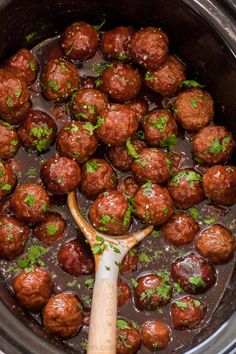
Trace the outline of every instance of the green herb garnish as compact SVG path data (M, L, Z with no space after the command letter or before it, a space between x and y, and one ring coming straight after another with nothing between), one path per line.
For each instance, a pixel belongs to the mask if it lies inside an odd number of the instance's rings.
M98 163L94 160L91 160L86 163L85 164L86 169L87 173L95 173L101 166L102 165Z
M203 85L194 80L185 80L181 82L180 87L186 87L190 88L191 87L199 88L203 88L206 86L204 85Z
M140 155L137 153L134 147L134 146L131 141L131 138L129 137L126 142L126 147L128 151L128 152L133 158L138 159Z

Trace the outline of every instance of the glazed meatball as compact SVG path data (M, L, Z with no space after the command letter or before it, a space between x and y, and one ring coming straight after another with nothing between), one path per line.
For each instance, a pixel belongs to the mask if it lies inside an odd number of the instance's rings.
M221 167L220 165L212 167L204 174L203 179L203 186L206 197L217 203L228 205L233 205L236 201L236 170L235 166L226 165Z
M75 22L67 27L61 35L61 45L65 55L72 59L83 61L92 58L95 54L97 50L98 46L98 41L99 39L97 31L91 25L84 22Z
M93 272L94 268L94 261L92 253L80 241L76 240L72 240L63 245L58 254L58 261L61 268L67 273L71 275L76 276L83 274L89 274Z
M28 49L24 48L23 48L18 51L10 58L6 64L6 68L12 71L20 78L25 81L27 85L28 85L32 84L35 80L37 76L38 68L38 63L33 53L31 53Z
M29 238L30 231L27 225L22 223L12 216L5 216L1 215L0 218L0 258L9 260L13 259L17 256L23 253L25 244L26 244Z
M163 226L162 231L164 236L168 242L176 246L180 246L188 244L192 242L200 229L200 227L198 223L190 216L184 213L176 213L178 214L173 214L168 220L166 224Z
M155 274L149 274L138 278L137 283L138 283L135 289L135 302L137 307L142 311L147 310L151 310L151 311L155 310L160 306L167 304L170 300L171 296L171 286L167 283L159 276Z
M12 166L8 163L4 163L0 161L0 199L4 197L12 192L17 182L17 178L11 167Z
M138 70L129 64L120 62L114 62L111 66L107 67L102 73L101 79L103 83L102 86L102 90L110 96L112 100L119 102L124 102L132 99L136 97L141 89L141 85L142 79L140 74Z
M3 124L0 124L0 159L6 160L7 159L13 158L17 152L20 146L20 143L18 135L15 129L14 129Z
M181 330L188 329L192 329L198 326L204 316L205 308L201 302L197 299L191 296L188 296L181 298L172 303L171 310L172 319L173 323L175 329Z
M129 27L120 26L115 28L111 30L106 32L102 35L101 46L101 50L103 55L108 59L118 59L123 61L130 60L129 49L129 44L130 40L134 34L135 33L134 29Z
M20 127L18 131L19 136L24 146L27 148L33 149L40 153L45 151L49 149L50 145L54 142L57 130L57 127L52 117L50 117L47 113L37 110L31 110L26 114L24 121Z
M212 263L217 264L222 264L228 262L233 256L236 247L235 242L235 238L231 232L222 226L216 224L203 231L196 241L196 247L199 253L204 257L209 259Z
M142 342L146 348L150 350L150 351L154 351L164 349L167 347L170 340L170 334L171 334L169 326L165 323L157 320L151 320L144 322L144 323L141 328L141 334Z
M179 121L183 128L191 131L193 130L197 130L204 127L210 123L213 118L214 112L214 103L211 95L207 92L199 88L191 88L179 93L175 102L174 112L176 120Z
M15 213L17 218L26 222L35 223L42 221L46 217L47 211L51 204L48 194L42 186L38 184L29 183L25 183L18 186L15 191L11 199L11 207Z
M168 139L174 135L175 137L177 134L177 125L173 117L167 109L155 109L144 116L142 121L142 125L144 132L145 138L148 144L152 146L168 146Z
M140 152L139 157L132 163L131 168L132 172L139 182L144 182L147 180L157 183L162 184L168 181L170 175L171 163L166 152L153 148L145 148Z
M92 159L87 162L82 166L81 175L81 184L80 188L85 196L92 199L97 197L99 194L104 192L108 190L112 190L116 189L117 183L117 178L115 173L110 165L106 160L102 159L96 159Z
M108 104L108 99L106 95L100 91L96 89L90 88L82 88L77 92L73 98L72 103L72 111L74 116L79 120L85 120L90 122L96 124L98 117L102 110L106 108Z
M118 280L117 290L118 302L118 307L121 307L126 304L129 299L130 299L131 295L131 291L129 286L125 281L120 278Z
M45 66L42 73L41 80L41 86L43 95L49 100L56 101L65 101L72 96L74 91L78 90L80 83L80 79L79 74L76 67L69 62L64 59L60 58L61 59L51 59Z
M136 194L133 202L135 214L144 222L152 224L161 224L166 222L173 213L173 202L166 188L163 188L158 185L148 182L142 186Z
M57 157L57 156L50 159L44 163L41 169L41 177L44 183L48 190L57 195L64 194L71 192L76 189L79 185L81 179L80 172L80 168L77 162L66 157Z
M58 135L57 142L57 149L60 155L73 159L80 163L86 162L92 156L96 150L98 145L98 140L94 133L87 125L87 123L81 122L72 122L65 125L61 130Z
M218 164L223 163L230 159L231 155L233 154L234 144L233 138L231 134L227 131L225 127L221 126L208 126L203 128L194 136L192 148L194 156L204 162L210 164Z
M153 70L157 69L159 65L163 63L166 59L168 54L169 48L169 41L167 36L164 32L157 28L153 27L146 27L148 28L141 29L135 33L130 42L130 55L133 61L140 65L149 70Z
M42 313L43 317L43 323L45 330L49 333L57 336L63 338L71 337L75 335L79 330L82 325L82 321L83 311L82 306L80 302L76 296L72 294L58 294L51 297L48 302L44 308Z
M129 272L137 270L138 263L139 259L139 253L136 248L132 248L126 255L123 259L120 266L120 273L122 274L129 273Z
M139 189L139 186L136 180L133 176L127 176L120 182L117 189L118 189L118 191L122 193L124 197L128 200L132 199Z
M156 70L152 71L148 71L145 76L145 82L147 86L156 92L161 94L164 96L172 96L176 94L180 89L180 83L186 79L185 70L185 66L177 57L170 55L163 64L159 66Z
M97 134L100 139L106 144L118 146L122 146L131 135L137 130L138 126L138 122L136 116L136 114L133 109L125 105L119 104L111 104L110 107L102 111L100 115L103 119L103 123L101 125L97 130Z
M141 344L141 340L140 335L137 329L133 328L129 323L124 320L117 319L117 339L116 350L116 354L136 354Z
M148 104L145 99L137 98L127 103L126 105L133 109L135 111L138 122L140 122L143 116L145 116L148 110Z
M205 292L207 290L214 284L215 280L215 272L214 268L211 263L199 256L192 253L190 253L185 256L181 258L177 258L171 265L171 273L173 280L179 283L183 289L192 294Z
M38 223L33 232L33 236L34 236L38 239L44 244L49 246L52 245L58 240L62 238L65 232L66 226L66 222L59 213L53 212L51 212L42 223Z
M183 209L187 209L200 202L204 199L204 194L202 184L202 176L198 173L193 170L189 169L185 169L180 171L176 174L172 178L168 183L168 189L171 196L174 201L175 205Z
M93 203L89 210L89 215L91 222L95 228L108 234L115 235L119 235L126 234L129 230L131 222L131 209L127 201L120 192L116 191L109 191L99 195L98 197Z
M42 309L46 304L50 296L52 289L53 285L50 274L46 270L41 268L35 267L32 271L28 272L22 271L14 280L13 284L13 288L15 295L17 299L23 307L31 311L38 311Z

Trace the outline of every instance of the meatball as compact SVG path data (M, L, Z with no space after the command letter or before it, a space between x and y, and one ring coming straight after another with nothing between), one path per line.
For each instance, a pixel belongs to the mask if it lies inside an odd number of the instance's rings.
M211 164L218 164L223 163L230 159L231 155L233 154L234 144L233 138L231 134L227 131L225 127L221 126L208 126L203 128L194 136L192 148L194 156L199 159L206 163Z
M170 340L170 334L171 334L169 326L165 323L157 320L149 320L145 322L144 323L141 328L141 334L142 342L146 348L150 350L150 351L154 351L164 349L167 347Z
M163 226L162 231L164 236L168 242L176 246L180 246L185 245L191 243L197 234L200 229L200 227L198 223L190 216L184 213L176 213L178 214L174 214L168 219L167 223Z
M112 163L114 167L122 171L129 171L131 167L132 162L134 161L134 157L138 157L140 152L145 148L146 148L146 144L144 141L133 136L131 139L126 142L126 145L120 146L113 146L109 147L108 152L108 157Z
M18 131L19 136L24 146L27 148L35 149L39 153L43 152L49 149L50 145L54 142L57 130L57 127L52 117L51 117L46 113L42 111L36 110L30 110L27 114L23 122Z
M103 55L108 59L118 59L123 61L130 60L129 49L129 44L130 40L134 34L135 33L134 29L129 27L120 26L115 28L111 30L106 32L102 35L101 46L101 50Z
M82 88L77 92L73 98L72 103L72 111L74 116L79 120L85 120L90 122L96 124L98 117L102 110L106 108L108 104L108 99L106 95L100 91L96 89L92 88Z
M96 150L98 145L98 140L92 130L91 132L90 126L87 126L87 123L81 122L72 122L65 125L61 130L58 135L57 142L57 149L60 155L73 159L80 163L86 162L92 156Z
M35 223L42 221L46 217L47 211L51 204L48 194L42 186L38 184L29 183L25 183L18 186L11 199L11 207L15 213L17 218L26 222Z
M82 306L80 302L75 295L71 294L58 294L51 297L48 302L44 308L42 313L43 317L43 323L45 330L51 334L55 335L62 338L72 337L77 333L82 325L82 321L83 311Z
M107 67L102 73L101 79L103 83L102 86L102 90L110 96L112 100L119 102L124 102L135 98L138 94L141 88L142 79L140 74L138 70L129 64L120 62L114 62L111 66Z
M65 232L66 226L66 222L59 213L53 212L51 212L42 223L38 223L33 232L33 236L40 240L43 244L48 245L52 245L58 240L62 238Z
M117 189L120 191L127 200L131 200L137 192L139 190L139 186L136 180L133 176L127 176L120 182Z
M191 131L193 130L197 130L204 127L210 123L213 118L214 112L214 103L211 95L207 92L199 88L191 88L179 93L175 102L174 112L176 120L179 121L183 128Z
M108 234L115 235L119 235L126 234L129 230L131 222L131 209L127 201L120 192L116 191L109 191L99 195L98 197L93 203L89 210L89 216L91 221L95 228Z
M81 175L81 184L80 188L85 196L92 199L97 197L99 194L104 192L108 190L115 190L117 185L117 178L115 173L110 165L106 160L102 159L96 159L92 159L87 162L82 166Z
M13 158L17 152L20 146L20 143L18 135L15 129L14 129L3 124L0 124L0 159L4 159L2 160Z
M94 261L93 256L89 249L78 240L73 240L64 244L61 248L58 254L58 261L61 268L67 273L71 275L76 276L83 274L89 274L93 272L94 268Z
M199 256L193 253L190 253L185 256L181 258L177 258L171 265L171 273L173 280L179 283L184 290L192 294L205 292L207 290L214 284L215 280L215 270L211 263Z
M74 91L78 90L80 83L80 77L76 67L69 62L64 59L60 58L61 59L51 59L45 66L42 73L41 80L41 86L43 95L49 100L56 101L65 101L72 96Z
M186 79L185 71L185 67L183 63L179 59L174 56L170 55L163 64L159 66L156 70L152 71L148 71L145 76L145 82L147 86L156 92L161 94L164 96L172 96L176 94L180 89L180 83Z
M166 188L163 188L158 185L148 182L142 186L136 194L133 202L135 214L144 222L152 224L162 224L166 222L169 218L173 212L173 202Z
M152 146L168 146L168 141L173 135L177 135L177 125L173 117L167 109L155 109L144 116L142 121L142 125L144 132L145 138L148 144Z
M25 81L27 85L28 85L32 84L35 80L37 76L38 68L38 63L34 54L29 51L28 49L24 48L23 48L18 51L10 58L6 64L6 68L10 70L21 79Z
M17 178L11 167L12 166L8 163L4 163L0 161L0 199L4 197L12 192L17 182Z
M12 216L8 216L0 215L0 258L9 260L13 259L17 256L23 253L25 244L26 244L29 238L30 232L28 226L22 223Z
M148 110L148 104L145 99L141 99L137 98L127 103L126 105L133 109L135 111L138 122L140 122L142 117L145 116Z
M83 61L92 58L95 54L97 50L98 46L98 41L99 39L97 31L91 25L84 22L75 22L67 27L61 35L61 45L65 55L72 59Z
M130 42L130 55L133 61L147 69L154 70L161 64L166 60L168 54L169 48L169 41L167 36L164 32L157 28L153 27L146 27L148 28L141 29L135 33Z
M80 168L77 162L66 157L58 157L56 156L46 161L43 165L41 169L41 177L44 183L48 190L57 195L64 194L71 192L76 189L79 185L81 179L80 172Z
M146 180L161 184L167 182L170 177L171 163L166 152L153 148L144 148L140 153L138 158L132 163L131 168L132 172L139 182L146 182Z
M184 297L179 299L172 303L171 308L171 312L173 324L174 328L180 330L188 329L192 329L198 326L204 316L205 308L201 302L201 301L191 296L186 296Z
M52 289L53 283L50 274L46 270L41 268L35 267L32 271L28 272L22 271L14 280L13 284L13 288L15 295L17 299L23 307L31 311L39 311L44 307L48 300L50 296Z
M168 183L168 189L170 194L173 199L176 206L185 209L187 209L200 202L204 199L204 194L202 184L202 176L198 173L193 170L189 169L185 169L180 171L176 174L172 178Z
M205 196L215 202L226 205L233 205L236 201L236 170L235 166L226 165L224 166L217 165L217 166L212 167L204 174L203 179L203 185Z
M118 302L118 307L121 307L126 304L129 299L130 299L131 295L131 291L129 286L125 281L120 278L118 280L117 290Z
M160 306L167 304L170 300L171 296L171 286L166 282L159 276L155 274L149 274L138 278L137 283L138 283L134 291L135 293L135 302L137 307L142 311L147 310L156 310Z
M117 319L117 339L116 350L116 354L135 354L138 350L141 344L141 340L140 335L137 329L133 328L129 323L124 320Z
M138 129L138 122L136 116L136 114L133 109L125 105L119 104L111 104L110 107L102 111L100 115L104 121L99 128L98 126L97 133L98 137L106 144L118 146L122 146L130 136L132 136L134 132Z
M231 232L222 226L216 224L203 231L200 235L196 241L196 247L199 253L204 257L209 259L212 263L217 264L222 264L228 262L233 256L236 247L235 242L235 238Z
M139 258L139 253L136 248L132 248L126 255L123 259L120 265L120 273L123 274L128 273L132 271L136 271L137 269Z

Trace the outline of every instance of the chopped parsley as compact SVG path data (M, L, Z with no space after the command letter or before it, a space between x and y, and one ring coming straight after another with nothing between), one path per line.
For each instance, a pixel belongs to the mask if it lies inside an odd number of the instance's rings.
M169 211L170 210L166 207L164 208L162 209L164 210L162 210L165 215L167 215Z
M93 278L88 278L90 279L86 279L85 284L88 289L93 289L94 283L95 283L95 279Z
M151 235L154 237L152 238L158 238L160 235L160 231L154 230L153 231Z
M107 247L107 243L106 245L104 238L100 236L99 237L97 234L96 239L99 242L94 243L91 248L93 254L95 255L102 254Z
M202 176L194 171L190 171L186 172L187 171L181 171L171 179L171 181L175 187L178 187L181 179L183 178L184 179L189 182L190 182L190 187L194 188L195 184L195 182L202 181Z
M160 286L156 287L156 293L164 300L168 300L170 295L171 290L171 286L165 283L164 283Z
M9 107L7 108L12 108L13 106L13 101L11 96L7 96L6 103L6 105Z
M204 223L209 225L214 223L218 218L218 216L217 215L214 215L206 217L203 221Z
M46 230L48 234L52 236L56 234L58 230L58 228L55 224L51 223L53 224L49 224L46 226Z
M32 71L36 71L36 65L35 61L28 61L28 64L31 70Z
M105 213L99 221L100 223L105 224L109 223L111 221L111 217L108 215L106 214Z
M199 219L201 218L201 214L199 212L196 208L192 207L193 208L190 208L187 210L188 214L194 218L195 219Z
M78 112L80 113L75 113L75 117L79 120L80 118L84 119L88 119L88 116L84 113L82 112Z
M147 162L147 161L140 158L136 159L135 158L135 163L141 164L139 165L144 168L146 166Z
M98 25L94 25L93 28L97 31L101 30L101 28L105 25L106 21L106 19L105 19Z
M118 319L117 322L117 327L120 329L129 329L130 327L128 323L124 320Z
M98 163L94 160L91 160L86 163L85 164L86 169L87 173L95 173L101 166L102 165Z
M30 194L29 194L25 197L24 202L26 204L31 208L33 208L35 204L35 199L34 195Z
M139 256L139 261L143 263L148 263L149 262L149 258L147 254L145 252L141 252Z
M77 125L73 123L72 123L70 128L71 132L75 133L79 131L79 129Z
M133 287L136 288L138 285L138 283L136 279L135 278L131 278L131 280L130 280Z
M12 187L11 185L7 183L2 183L4 184L0 184L0 188L5 191L10 191Z
M87 107L90 114L95 114L95 107L92 105L88 105Z
M47 84L48 88L49 88L54 92L58 92L59 88L59 87L58 83L54 80L49 80Z
M145 140L145 136L143 131L141 130L137 131L135 134L139 139L144 140Z
M192 286L192 291L195 292L196 292L196 289L200 287L205 287L206 285L205 281L201 278L202 277L198 275L195 275L191 276L188 280L189 282Z
M131 213L132 209L131 211L131 206L129 205L125 212L122 224L123 227L127 226L130 222L131 218Z
M199 88L203 88L206 86L204 85L203 85L194 80L185 80L181 82L180 87L186 87L190 88L191 87Z
M95 81L95 86L98 87L102 85L103 83L104 82L100 79L98 77Z
M145 78L143 78L147 81L153 81L154 79L154 75L152 74L148 71L145 73Z
M39 126L31 128L31 129L29 133L30 136L34 136L35 137L39 140L45 137L49 137L53 132L53 129L48 127L47 123Z
M234 168L230 167L227 167L226 169L227 173L233 173L234 172Z
M92 70L94 74L101 74L104 70L108 68L112 68L113 66L113 64L111 63L99 63L101 64L96 63L94 64L93 65Z
M173 303L175 304L180 308L184 309L188 308L188 303L178 300L177 300Z
M99 115L96 125L91 124L93 123L88 122L83 125L83 128L88 131L91 132L92 132L98 128L101 127L104 121L104 119L100 116Z
M165 130L167 124L168 118L166 116L162 116L161 118L156 120L151 123L152 127L157 128L155 129L159 129L159 130L162 134Z
M201 302L199 300L195 299L194 298L193 302L196 307L197 307L201 306Z
M68 67L67 69L65 62L64 61L60 61L59 64L63 71L65 72L69 72L70 71Z
M25 38L27 43L29 43L34 40L37 35L37 32L32 32L28 34L25 36Z
M128 152L133 158L138 159L140 155L137 153L134 147L134 146L131 141L131 138L129 137L126 142L126 147L128 151Z
M195 99L190 99L190 103L192 107L193 108L197 108L198 106L198 101Z
M117 55L117 59L122 61L128 59L128 56L124 53L120 53L118 54Z
M22 87L20 85L17 90L15 92L15 97L18 98L21 96L22 91Z
M40 259L40 257L44 254L48 252L48 248L46 248L40 245L31 245L28 250L27 255L18 259L17 262L18 267L22 268L25 272L29 272L33 270L35 264L38 263L39 265L43 265L43 263Z
M173 150L174 145L175 147L176 141L176 135L174 134L172 134L166 137L166 138L161 140L160 142L160 146L163 147L167 147L169 151Z
M37 172L35 168L34 167L30 167L26 173L26 174L29 178L33 178L37 176Z
M148 196L152 191L152 185L153 185L151 181L148 181L144 184L143 184L141 188L144 189L143 194L144 196Z
M215 155L216 155L225 151L227 148L231 140L231 138L229 135L222 140L222 145L219 140L220 139L214 138L214 139L212 143L208 148L209 149L205 150L205 154L207 154L209 152Z

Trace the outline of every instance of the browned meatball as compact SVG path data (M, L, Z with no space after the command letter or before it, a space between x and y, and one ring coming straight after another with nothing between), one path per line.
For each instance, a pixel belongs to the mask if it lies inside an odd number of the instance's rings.
M89 274L93 272L94 268L94 261L92 253L78 240L72 240L63 245L58 254L58 261L61 268L66 272L71 275L76 276L83 274Z
M4 163L0 161L0 199L9 194L12 192L17 182L17 178L11 167L12 166L8 163Z
M110 107L102 111L100 115L102 117L103 121L102 125L97 129L97 134L100 139L105 143L110 145L121 146L125 143L128 138L133 135L133 133L137 130L138 126L138 122L134 110L126 105L118 104L111 104Z
M168 54L169 48L169 41L167 36L164 32L157 28L153 27L146 27L148 28L141 29L135 33L130 42L130 55L133 61L139 64L147 69L154 70L161 64L166 60Z
M4 159L9 159L14 157L18 150L20 146L20 143L19 138L17 133L14 129L3 124L0 124L0 158L6 160Z
M51 297L48 302L44 308L42 313L43 317L43 324L46 331L59 337L64 338L71 337L75 335L79 330L82 325L82 321L83 311L82 306L80 302L76 296L72 294L58 294Z
M61 59L51 59L45 66L42 73L41 80L41 86L43 95L49 100L56 101L65 101L71 97L74 91L78 90L80 83L80 77L77 68L70 63L64 59L60 58Z
M24 121L20 127L18 131L19 136L24 146L27 148L35 149L39 153L43 152L49 149L50 145L54 142L57 130L57 127L52 117L51 117L46 113L42 111L36 110L30 110L25 117Z
M136 248L132 248L126 255L123 259L120 266L120 271L122 274L129 273L129 272L137 270L138 263L139 259L139 253Z
M6 64L6 68L12 71L20 78L25 81L27 85L29 85L33 83L37 76L38 68L38 63L36 58L33 53L32 53L28 50L29 49L23 48L18 51L10 58Z
M111 30L106 32L102 35L101 46L101 50L104 56L108 59L118 59L123 61L130 60L129 49L128 45L131 39L135 32L133 28L121 26L117 27L116 27Z
M95 158L97 159L92 159L87 162L82 166L81 175L81 183L80 188L84 195L91 199L96 198L99 194L104 192L108 190L115 190L117 185L117 178L115 173L110 165L105 159L99 159Z
M227 131L225 127L221 126L208 126L203 128L194 136L193 141L192 149L193 151L193 155L197 158L209 164L218 164L223 163L230 159L231 155L233 154L234 144L232 134Z
M118 307L121 307L126 304L129 299L130 299L131 295L131 291L129 286L125 281L120 278L118 280L117 290L118 302Z
M172 319L173 323L175 329L181 330L188 329L192 329L198 326L204 316L205 308L203 304L197 299L191 296L188 296L181 298L172 303L171 310Z
M107 107L108 103L108 99L106 95L100 91L96 89L92 88L82 88L77 92L73 98L72 106L72 110L75 117L79 120L85 120L90 122L94 124L96 124L97 120L98 117L102 110L103 110Z
M137 329L133 328L129 323L124 320L118 319L117 322L117 339L116 350L116 354L136 354L141 344L141 340L140 335Z
M65 194L71 192L76 189L79 185L81 179L80 172L80 168L77 162L66 157L59 157L55 157L50 159L46 161L43 165L41 169L41 177L44 183L48 190L55 194Z
M132 99L136 97L140 91L142 79L140 74L138 70L129 64L120 62L114 62L111 66L107 67L102 73L101 79L103 83L102 86L103 91L107 93L111 98L113 100L119 102L124 102Z
M42 221L46 217L47 211L51 204L48 194L42 186L38 184L29 183L25 183L27 184L22 184L17 187L12 197L11 202L11 207L15 213L16 217L26 222L35 223Z
M169 326L165 323L157 320L151 320L144 322L144 323L141 328L141 335L142 341L145 347L149 349L150 351L154 351L164 349L167 347L169 342L171 338L170 336L171 334Z
M175 118L181 123L182 127L188 130L197 130L204 127L210 123L213 118L214 112L214 103L211 95L207 92L199 88L191 88L179 93L175 102L175 110L174 108Z
M148 110L148 104L145 99L137 98L127 103L126 105L133 109L136 113L136 115L138 122L140 122L142 117L145 116Z
M83 61L92 58L95 54L98 47L98 41L99 39L97 31L91 25L84 22L75 22L67 27L61 35L61 45L65 55L72 59Z
M27 225L22 223L12 216L0 216L0 257L7 260L12 259L19 255L23 253L25 244L26 244L29 238L30 231Z
M129 230L131 222L131 209L127 201L120 192L116 191L109 191L99 195L98 197L93 203L89 210L89 216L91 221L95 228L108 234L115 235L119 235L126 234Z
M173 280L179 283L183 289L192 294L205 292L207 290L214 284L215 280L215 270L211 263L199 256L193 253L190 253L185 256L181 258L177 258L171 265L171 273Z
M98 140L92 130L91 132L90 126L87 126L87 123L81 122L72 122L65 125L61 130L58 135L57 142L57 149L60 155L73 159L80 163L86 162L93 154L96 150L98 145Z
M173 202L166 188L163 188L158 185L148 182L143 185L135 195L133 204L134 206L135 214L144 222L152 224L161 224L167 221L173 212Z
M203 184L204 192L207 197L213 201L221 204L230 205L236 203L236 170L235 166L226 165L222 166L218 165L210 168L203 176Z
M132 176L127 176L121 181L120 182L117 189L122 193L124 197L128 200L132 199L139 189L139 186L136 179Z
M173 136L177 136L177 125L173 117L167 109L155 109L145 115L142 121L142 125L144 132L145 138L148 144L154 146L168 146L168 140Z
M179 246L188 244L193 241L193 240L197 234L200 228L199 224L190 216L184 213L176 213L178 214L173 214L168 220L166 224L162 227L163 234L167 241L176 246Z
M49 246L53 244L58 240L62 238L65 232L66 226L66 222L59 213L53 212L51 212L46 218L44 221L38 224L37 225L33 232L33 236L34 236L39 239L42 243Z
M227 229L220 225L216 224L208 228L202 232L196 241L196 247L199 253L204 257L209 259L212 263L216 264L220 264L228 262L233 256L236 247L235 242L235 238L231 232L231 231Z
M50 296L52 289L53 283L50 274L46 270L41 268L35 267L32 271L28 272L22 271L14 280L13 284L13 288L16 297L22 306L31 311L39 311L44 307L48 300Z
M161 184L167 182L170 177L171 162L170 161L167 153L157 149L153 148L145 148L140 152L139 157L131 164L131 169L133 173L139 182L144 182L147 180Z
M193 170L189 169L185 169L178 172L168 183L168 189L170 194L173 199L176 206L185 209L189 208L196 204L200 203L204 198L204 194L202 184L202 176L198 173Z

